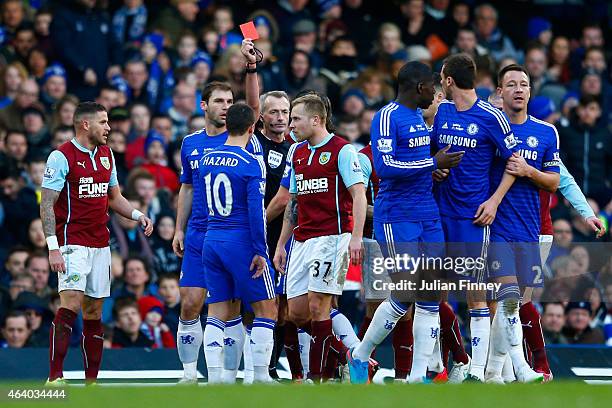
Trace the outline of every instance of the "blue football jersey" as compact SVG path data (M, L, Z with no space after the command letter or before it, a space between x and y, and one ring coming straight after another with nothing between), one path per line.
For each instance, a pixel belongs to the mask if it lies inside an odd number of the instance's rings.
M375 114L371 126L371 140L374 168L380 180L380 187L374 206L374 221L379 222L426 221L439 218L438 207L432 194L432 171L436 169L435 160L430 156L431 146L430 136L420 110L413 110L395 102L391 102Z
M251 243L255 253L262 256L267 257L268 253L266 241L266 221L264 205L264 199L266 188L266 175L265 164L261 158L240 147L223 145L205 155L200 162L200 176L205 195L208 215L208 226L206 234L206 240L218 240L226 242Z
M193 188L193 198L191 214L188 223L189 226L202 230L206 230L208 213L206 206L205 196L198 171L201 159L205 154L222 145L226 142L228 135L227 131L214 136L208 136L204 128L185 137L182 142L181 151L181 159L182 167L180 177L180 182L186 184L192 184ZM256 137L251 137L251 141L247 146L248 151L258 155L262 155L262 149L260 144Z
M438 185L437 197L441 215L457 218L473 218L479 206L489 198L490 194L489 175L497 149L503 159L509 158L516 147L517 143L509 124L503 113L486 102L479 100L467 111L457 111L454 103L449 101L443 101L440 105L434 121L432 132L432 142L439 149L451 144L449 152L466 151L458 167L452 168L447 179Z
M540 230L540 205L539 188L526 178L519 177L514 183L498 207L496 218L491 228L492 232L519 242L538 242ZM552 125L529 116L523 124L510 124L517 143L517 153L523 157L529 165L539 170L559 173L559 140L556 128ZM496 188L500 181L504 172L506 161L496 157L491 175L491 189Z

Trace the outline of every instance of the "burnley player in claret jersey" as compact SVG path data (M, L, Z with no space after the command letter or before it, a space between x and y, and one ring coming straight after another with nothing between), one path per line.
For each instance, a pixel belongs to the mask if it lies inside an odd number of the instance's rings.
M319 381L333 335L330 314L333 295L341 295L350 259L355 265L361 262L361 243L367 203L361 170L355 149L344 140L326 132L326 111L323 101L317 95L306 95L293 101L291 128L299 141L308 140L308 143L298 146L293 154L290 192L293 196L285 212L285 217L274 260L277 267L283 271L287 268L287 296L289 304L289 317L300 327L307 325L311 317L310 376L313 381ZM285 266L286 252L284 247L293 230L295 240L289 264Z
M107 113L103 106L93 102L86 102L78 105L73 118L76 135L73 139L61 145L50 154L44 174L40 213L49 250L49 260L52 271L58 273L58 291L60 295L60 305L50 331L50 369L47 386L64 386L63 364L68 348L73 326L79 312L83 312L83 332L81 345L85 366L85 379L88 384L96 381L101 361L103 347L102 306L104 299L110 296L111 276L111 258L107 225L109 207L120 215L140 222L147 236L151 235L153 228L151 220L132 207L122 195L118 184L115 162L111 149L106 145L110 130Z
M539 316L531 301L532 288L544 286L539 248L540 218L540 204L539 189L554 193L559 185L559 141L557 132L554 126L527 114L527 106L530 95L530 81L527 71L519 65L510 65L500 70L498 92L502 97L504 113L509 117L518 148L507 162L499 159L495 160L491 177L492 185L496 185L505 171L518 178L498 207L497 216L491 227L491 245L489 253L489 278L503 284L497 294L502 294L492 325L490 347L486 373L487 382L504 383L501 375L506 355L510 356L518 380L522 382L541 381L546 373L535 373L525 361L522 344L523 332L519 315L518 297L503 294L522 291L522 313L532 315L531 321L539 320Z

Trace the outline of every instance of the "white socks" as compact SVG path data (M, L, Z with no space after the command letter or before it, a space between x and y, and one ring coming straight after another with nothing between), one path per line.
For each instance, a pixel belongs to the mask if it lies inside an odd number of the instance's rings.
M415 383L422 382L426 376L428 363L430 360L440 333L439 312L439 304L432 302L416 302L413 323L413 335L414 339L412 368L408 379L409 383Z
M397 321L403 317L408 309L400 303L391 299L381 304L377 309L367 330L362 341L355 348L352 354L353 358L363 362L368 361L372 352L389 334L394 328Z
M243 384L252 384L254 379L254 373L253 364L250 341L251 339L251 329L246 327L246 332L245 339L243 347L244 351L244 377Z
M332 320L332 329L334 334L339 337L339 338L347 348L351 349L360 342L354 330L352 325L346 316L337 310L332 308L330 313L330 317Z
M245 333L243 328L241 316L238 316L237 318L227 321L225 327L223 349L224 366L223 377L223 383L230 384L235 383L237 373L243 352L244 344L244 339Z
M483 381L485 377L485 369L487 362L487 358L489 351L489 345L491 329L491 325L490 312L488 307L470 310L470 329L472 352L471 362L470 366L469 373Z
M276 322L274 320L262 318L255 318L253 324L250 342L252 355L254 374L254 382L269 382L270 380L268 369L274 343L273 335Z
M223 364L223 350L224 336L225 322L213 317L208 317L206 327L204 331L204 349L208 374L208 384L217 384L222 382Z
M177 333L177 346L179 358L183 365L184 371L184 378L191 379L197 379L197 362L200 348L202 344L203 332L199 317L195 319L186 321L181 319L180 318Z
M301 329L298 329L298 336L300 359L302 364L303 370L303 375L306 379L309 372L309 356L311 337L308 333Z

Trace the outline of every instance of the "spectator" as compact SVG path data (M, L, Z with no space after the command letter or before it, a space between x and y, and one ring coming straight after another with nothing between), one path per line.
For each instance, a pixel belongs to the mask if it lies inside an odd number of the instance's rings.
M149 269L148 262L145 258L137 256L132 256L127 258L124 264L124 268L123 287L112 294L112 298L116 299L128 297L137 300L143 296L156 295L156 286L149 283L152 281L151 271Z
M378 13L373 12L376 6L372 6L371 2L365 2L362 0L345 0L343 6L341 20L345 23L347 27L359 27L359 30L351 30L351 35L354 39L358 50L359 59L364 62L370 54L373 43L373 38L375 40L380 24Z
M47 152L50 141L50 135L46 125L46 120L44 108L40 103L35 103L22 111L22 121L23 127L26 133L30 153L43 154Z
M119 106L112 109L109 113L109 125L111 128L111 130L117 130L126 135L130 133L131 128L131 124L130 115L127 109L123 107Z
M66 142L71 140L75 135L74 128L71 126L65 126L63 125L58 127L53 131L51 141L51 147L53 150L58 148L62 144Z
M604 344L604 337L600 328L591 328L590 325L592 309L589 302L579 301L581 302L571 302L565 307L566 320L566 324L561 333L569 344Z
M26 166L27 176L27 186L34 190L37 198L37 203L40 204L41 196L41 190L42 182L46 165L46 158L50 152L50 149L46 148L45 151L46 155L35 155L30 158Z
M95 0L77 0L76 2L60 6L56 9L50 29L59 60L66 69L68 76L68 90L83 100L93 100L97 96L105 78L109 78L118 73L121 54L121 47L112 33L110 18L102 11L95 9Z
M547 51L543 46L536 44L527 48L525 58L525 66L530 75L532 92L533 96L541 95L550 97L556 105L560 103L562 97L565 95L566 91L561 85L555 83L552 78L548 77L548 73L547 69L548 65L547 56Z
M394 97L394 93L390 86L386 84L381 73L372 68L368 68L361 72L355 81L350 85L351 89L359 89L365 98L365 108L367 109L378 110Z
M15 34L16 30L25 20L26 14L26 10L24 4L21 0L5 0L2 5L2 18L3 28L6 33L5 35L11 40Z
M304 19L299 21L294 25L292 30L293 38L292 51L299 50L305 52L310 58L312 69L317 70L323 66L323 58L316 48L316 44L317 28L313 21L309 19Z
M116 324L112 336L112 348L128 348L137 347L154 348L154 342L145 335L141 330L142 321L139 312L138 304L132 299L120 299L115 306Z
M173 336L167 324L163 322L164 308L163 304L160 300L153 296L143 296L138 301L141 320L143 321L141 329L148 338L154 342L153 348L176 348L175 336Z
M4 213L4 222L2 226L4 239L14 244L23 244L27 243L27 231L30 220L37 217L39 212L36 196L33 190L25 186L25 182L22 176L14 169L1 168L0 171L0 186L2 190L0 197L0 204L2 205Z
M127 138L121 131L117 130L111 130L108 136L107 144L112 150L116 168L118 181L121 186L125 185L125 181L128 173L127 167L125 163L125 158L126 144Z
M53 116L51 120L51 124L50 128L55 129L60 126L68 127L73 128L73 119L74 113L79 102L79 100L75 95L67 94L57 102Z
M42 224L41 218L35 218L30 222L28 230L28 244L32 252L37 252L46 251L47 246Z
M23 131L23 126L21 122L21 115L23 110L37 101L39 96L39 88L36 82L31 79L26 79L21 83L16 97L13 103L0 110L0 127L7 129L11 129Z
M154 116L151 121L151 128L161 135L164 139L167 144L171 143L174 139L173 140L172 127L172 121L168 115L159 114Z
M378 43L374 50L374 62L377 69L389 77L388 79L396 78L392 76L394 70L394 66L399 61L403 64L407 59L407 55L404 44L401 41L401 31L394 23L383 23L379 30L378 39Z
M550 254L548 258L548 264L551 265L554 259L560 256L569 255L569 249L573 239L573 234L571 225L566 219L558 219L553 222L553 243Z
M109 227L110 233L110 249L119 253L124 260L129 256L138 254L142 256L148 261L153 261L153 256L146 237L140 227L138 222L118 215L113 213L110 218L110 223ZM126 197L130 203L136 209L140 211L144 210L142 203L138 197Z
M172 121L172 133L174 139L179 139L186 135L188 123L189 119L196 109L196 99L195 95L196 91L195 87L184 82L182 82L177 84L172 93L172 105L168 111L168 115Z
M235 100L244 99L245 97L245 73L246 62L239 46L235 44L228 47L222 55L213 72L215 79L221 80L230 83L233 91Z
M0 70L0 109L4 108L12 103L18 95L20 85L26 80L28 73L25 67L20 62L14 62L7 65Z
M29 347L49 347L49 330L51 326L52 317L48 306L48 302L31 292L23 292L18 296L13 305L13 310L22 311L26 316L31 333L28 343Z
M357 141L360 135L359 126L359 121L357 116L345 115L340 117L336 134L346 139L347 141L356 146L356 149L360 150L364 146L357 143Z
M565 317L563 304L558 302L553 302L551 303L545 303L541 319L542 330L546 345L547 344L562 344L566 343L566 339L561 334L562 330L565 325Z
M41 101L45 106L48 112L50 112L57 102L63 98L66 94L66 73L63 67L58 64L53 64L44 71L44 75L41 82L42 84Z
M23 348L29 345L28 342L31 332L26 315L22 312L18 311L12 311L7 315L2 328L2 336L5 340L0 341L0 348Z
M349 37L345 36L335 39L331 46L324 66L320 71L320 78L324 79L325 89L325 93L330 99L332 105L339 103L341 93L344 87L351 81L357 78L358 72L357 50L353 41Z
M528 31L527 36L529 41L534 41L546 47L549 47L552 39L552 25L550 21L544 18L540 17L534 17L529 20L527 30Z
M130 127L130 132L128 135L125 157L126 166L130 169L141 164L145 161L145 142L150 130L151 114L147 105L143 103L136 103L129 108L131 126Z
M20 169L25 169L25 160L28 154L28 141L24 132L16 130L9 130L6 135L4 143L5 143L6 157L10 160L12 164L17 166Z
M125 64L124 75L128 85L129 102L133 103L137 103L145 105L154 104L154 102L147 92L148 71L146 63L141 60L131 60Z
M161 275L158 281L159 290L159 295L164 303L164 309L163 322L167 324L173 334L173 337L176 338L176 334L178 327L180 312L180 303L179 280L178 275L168 273Z
M454 46L451 49L451 53L456 53L463 52L469 54L476 61L478 66L482 66L489 69L493 67L494 63L491 58L488 50L477 42L476 34L472 28L468 27L463 27L458 30Z
M586 196L592 197L604 204L608 204L605 199L611 187L610 182L612 178L612 143L607 130L602 124L598 123L602 113L600 101L592 96L585 96L580 98L579 105L571 116L569 121L561 121L558 127L561 151L564 163Z
M301 50L295 50L288 61L288 64L286 68L287 76L285 89L290 98L292 99L300 92L306 89L311 89L323 93L325 92L325 86L323 82L314 76L309 55Z
M144 208L143 212L151 219L155 224L161 216L167 214L171 213L168 202L170 197L164 191L160 191L156 188L155 177L148 171L142 168L136 168L129 173L126 189L130 195L139 197L143 204Z
M492 5L486 3L479 6L474 10L475 20L475 28L478 40L480 44L488 49L493 59L498 62L505 57L511 57L520 60L520 54L515 48L512 42L498 27L498 14L496 10Z
M150 172L155 178L157 189L167 189L176 194L180 186L177 174L168 166L168 160L166 152L167 145L163 137L154 131L150 131L145 142L144 148L146 156L145 161L140 167Z
M570 44L568 39L563 36L557 36L552 41L548 61L549 59L549 65L547 73L548 77L557 82L565 85L569 83L571 76L569 60L570 52Z
M34 278L28 273L24 273L15 274L9 285L9 293L11 301L14 302L22 292L34 292Z
M18 61L24 65L28 65L28 57L36 45L36 39L33 25L30 23L23 23L17 28L11 47L3 49L1 53L4 58L8 63Z
M162 9L152 25L153 29L163 32L165 36L173 46L177 45L181 33L187 30L195 32L196 25L195 24L197 16L200 10L199 5L197 0L172 0L170 5Z
M4 270L1 276L2 276L0 286L8 287L8 284L19 275L25 274L25 262L29 255L29 251L27 247L17 245L19 246L14 246L9 250L4 263Z
M116 11L112 19L112 27L115 38L115 43L123 45L123 56L127 57L132 50L135 49L144 36L148 18L148 11L142 0L124 0L124 5Z
M110 112L114 108L119 106L119 91L115 88L109 85L104 85L100 90L100 94L96 97L95 101L105 107L106 110Z
M179 274L180 272L181 262L174 252L172 246L172 242L174 234L175 225L175 221L170 215L165 215L160 217L156 224L155 232L151 240L151 247L154 257L154 264L158 277L168 273L175 274Z
M572 76L576 78L580 76L582 69L582 64L587 49L594 47L604 47L604 42L603 31L599 25L595 23L588 23L582 27L582 34L580 40L580 46L573 51L570 58Z
M45 252L33 252L28 258L25 265L26 271L29 274L34 278L34 292L43 299L48 300L53 291L49 285L50 271L48 256Z
M49 62L43 51L36 47L29 52L27 59L27 67L32 77L42 86L42 83L45 71L48 67Z
M40 8L37 12L34 19L34 25L37 44L37 48L41 50L45 55L47 59L52 61L56 59L53 45L53 41L50 34L50 27L53 17L53 16L49 8Z

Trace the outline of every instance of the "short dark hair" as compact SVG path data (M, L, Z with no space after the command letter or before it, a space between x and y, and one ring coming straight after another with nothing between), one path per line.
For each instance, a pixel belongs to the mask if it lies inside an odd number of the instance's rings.
M531 83L531 80L528 72L526 68L520 65L516 64L510 64L501 69L498 73L497 82L499 87L503 86L502 82L504 77L506 73L513 71L522 72L526 74L530 83Z
M254 124L256 120L253 109L245 103L236 103L229 108L227 112L226 124L229 135L243 135L248 129L248 128Z
M7 323L10 318L19 318L23 317L25 319L26 323L28 329L31 329L29 321L24 311L18 310L11 310L6 316L3 323L3 328L6 328Z
M137 301L132 297L128 296L124 296L126 297L120 297L120 298L116 300L115 305L113 309L113 314L115 318L116 319L121 311L128 308L134 308L138 311L139 309Z
M73 122L76 124L81 120L83 116L87 115L91 115L95 114L99 112L107 112L104 106L95 102L88 101L86 102L82 102L77 105L74 115Z
M338 121L340 123L358 123L359 119L359 117L349 114L345 114L340 117Z
M400 93L410 90L415 90L419 83L428 82L433 81L433 74L430 67L418 61L411 61L402 66L398 74L398 89Z
M202 101L208 103L210 97L215 90L228 91L233 93L230 83L219 81L212 81L204 86L202 93Z
M27 137L26 133L20 130L15 129L11 129L7 131L4 141L7 143L9 138L13 135L19 135L23 136L26 140L27 142Z
M545 304L544 302L542 306L543 308L542 312L545 313L548 306L560 306L563 310L565 309L564 305L560 302L546 302Z
M582 95L579 100L579 105L585 107L589 105L591 103L596 103L601 107L602 104L600 99L599 96L595 95Z
M20 252L25 252L29 254L30 250L26 247L22 245L17 245L10 248L6 256L6 258L5 262L14 254Z
M74 128L70 126L66 125L60 125L54 129L52 133L52 137L55 136L56 133L61 132L70 132L74 134Z
M161 275L158 279L158 286L160 286L163 281L168 280L173 280L177 282L178 284L179 280L179 276L173 273L168 273Z
M43 258L48 261L48 255L44 252L38 250L28 254L30 255L26 258L25 265L24 263L25 268L29 268L29 267L31 263L32 259L39 258Z
M475 85L476 73L476 65L474 59L469 55L465 53L459 53L450 56L444 60L442 73L447 77L452 77L458 88L463 89L473 89Z

